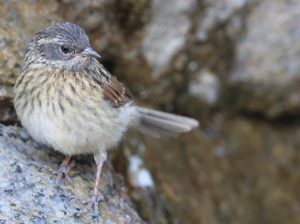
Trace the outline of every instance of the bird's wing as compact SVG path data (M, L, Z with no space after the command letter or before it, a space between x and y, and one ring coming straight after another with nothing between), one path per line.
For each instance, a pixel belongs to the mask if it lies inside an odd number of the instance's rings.
M104 83L103 88L103 96L107 99L111 101L113 106L115 107L119 107L125 104L131 100L133 99L133 97L129 89L126 87L120 82L118 80L115 76L111 76L111 78L108 82Z

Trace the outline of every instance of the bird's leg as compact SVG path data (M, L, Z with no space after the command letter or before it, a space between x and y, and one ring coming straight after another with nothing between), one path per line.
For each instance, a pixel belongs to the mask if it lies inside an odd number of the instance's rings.
M108 176L110 185L113 189L114 181L113 183L113 178L110 170L112 169L111 164L108 164L107 160L104 164L105 172Z
M71 156L66 156L66 158L65 158L60 166L60 168L56 171L53 170L50 166L46 165L42 166L39 170L40 172L42 168L47 169L54 174L56 174L58 175L56 179L56 182L57 188L58 186L63 174L64 174L67 181L73 186L71 179L68 174L71 169L71 168L75 166L75 162L73 161L68 165L69 162L71 158Z
M79 216L85 213L94 205L94 210L97 217L98 215L98 201L103 200L104 200L104 196L102 195L98 195L98 186L100 179L101 171L104 161L100 160L101 161L96 161L97 167L96 180L93 194L91 198L84 200L77 197L73 197L76 199L79 199L83 204L87 204L87 206L82 210L74 214L75 216Z

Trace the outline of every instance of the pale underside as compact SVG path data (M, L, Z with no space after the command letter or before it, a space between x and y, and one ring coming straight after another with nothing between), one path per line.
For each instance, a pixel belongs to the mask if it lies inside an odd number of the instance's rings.
M93 153L100 153L114 147L120 141L123 134L129 126L139 119L138 111L135 105L131 102L119 107L113 107L111 101L107 100L103 98L102 87L92 80L88 74L83 74L79 72L72 74L53 69L51 75L46 66L44 70L45 75L39 75L43 72L35 72L32 67L27 71L23 71L16 83L19 84L15 89L15 106L17 114L23 125L34 139L49 146L67 155L71 155Z
M51 110L47 114L44 109L37 109L30 113L29 114L29 109L17 114L22 121L22 125L26 128L31 136L37 141L52 147L56 150L68 155L85 154L92 153L113 148L120 141L123 134L127 129L136 113L135 106L129 105L125 105L121 108L108 109L110 103L104 100L102 107L97 116L91 113L87 110L74 111L70 110L70 114L67 116L55 116ZM23 116L27 116L24 120Z

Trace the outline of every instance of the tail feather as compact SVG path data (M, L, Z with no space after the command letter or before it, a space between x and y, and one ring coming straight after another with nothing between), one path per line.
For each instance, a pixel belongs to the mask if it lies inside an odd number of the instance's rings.
M161 135L176 136L181 133L188 132L194 128L199 127L199 122L194 119L182 116L164 112L154 110L141 107L138 108L141 118L140 123L137 129L142 132L153 137L159 138Z

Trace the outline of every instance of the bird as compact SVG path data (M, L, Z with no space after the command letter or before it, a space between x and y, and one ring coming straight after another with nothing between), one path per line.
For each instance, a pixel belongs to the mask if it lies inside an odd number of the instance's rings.
M43 166L57 175L56 182L57 187L63 175L71 185L73 183L67 172L74 166L74 162L69 163L72 156L83 154L93 154L95 162L97 167L95 185L92 197L81 202L87 204L85 208L76 213L77 217L87 212L92 206L98 215L98 202L104 198L98 194L98 188L102 167L107 157L107 151L117 146L127 129L132 127L148 135L156 138L162 135L175 136L181 133L190 131L198 127L199 122L195 119L137 106L134 102L132 94L129 89L125 86L102 65L97 59L101 56L92 49L87 34L78 26L69 22L63 22L54 24L36 33L28 45L24 64L14 86L14 107L22 125L28 132L33 139L50 147L66 156L58 170L54 171L50 166Z

